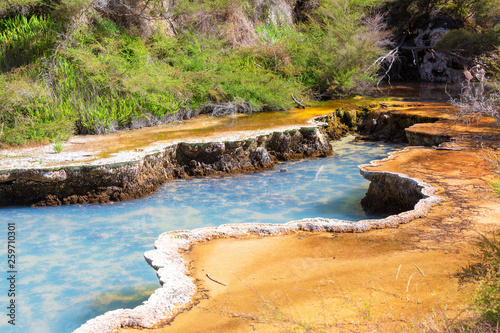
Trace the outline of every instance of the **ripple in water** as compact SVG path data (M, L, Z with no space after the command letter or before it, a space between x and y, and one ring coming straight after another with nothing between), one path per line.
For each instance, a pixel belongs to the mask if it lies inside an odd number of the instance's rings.
M254 222L283 223L308 217L327 217L354 221L374 217L365 215L359 203L370 184L359 175L358 165L387 156L395 147L377 143L353 142L351 137L334 143L334 157L296 161L278 165L276 169L249 175L239 175L223 178L205 178L170 181L154 194L139 200L103 205L81 205L40 208L0 208L0 220L6 231L8 222L15 222L17 229L18 276L16 297L17 315L15 328L7 324L5 306L3 312L4 319L0 323L0 332L70 332L88 320L107 311L119 308L132 308L142 303L159 285L155 272L145 261L142 254L153 247L154 242L161 233L174 230L183 230L232 223ZM1 304L8 304L7 294L2 292ZM8 290L6 275L2 283L2 290ZM5 235L0 242L7 242Z

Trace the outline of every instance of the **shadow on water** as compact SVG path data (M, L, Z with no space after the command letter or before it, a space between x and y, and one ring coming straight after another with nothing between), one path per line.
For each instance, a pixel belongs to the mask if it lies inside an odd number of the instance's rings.
M314 210L327 216L332 215L341 210L347 219L352 221L356 221L358 217L364 213L361 203L360 198L364 197L367 191L367 187L359 187L350 189L344 192L344 196L326 202L314 205ZM388 215L366 215L365 219L375 219L384 218Z
M93 302L82 309L77 319L77 322L82 323L97 316L106 312L122 308L129 309L135 308L147 300L150 296L160 285L158 284L147 284L138 286L121 288L112 291L104 292L96 296ZM66 327L72 330L78 328L80 324L73 323L73 327Z
M157 284L147 284L149 285L122 288L115 291L103 293L95 297L95 302L89 307L98 311L96 312L105 312L121 308L133 308L141 304L148 299L151 294L161 285Z

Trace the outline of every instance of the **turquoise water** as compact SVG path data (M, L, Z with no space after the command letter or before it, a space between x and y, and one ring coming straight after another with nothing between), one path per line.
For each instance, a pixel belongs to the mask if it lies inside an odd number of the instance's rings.
M123 307L130 308L140 304L159 286L155 272L143 259L143 253L153 248L154 241L165 231L189 229L231 223L253 222L282 223L308 217L328 217L354 221L367 218L359 203L369 184L359 174L358 164L385 157L396 147L377 143L354 143L351 138L334 143L334 157L305 160L280 164L273 170L251 175L239 175L223 178L206 178L171 181L164 185L155 194L139 200L103 205L81 205L40 208L0 208L0 220L4 230L0 245L5 249L8 222L16 223L17 245L16 327L8 325L6 314L8 281L4 277L1 287L2 320L0 324L0 332L71 332L89 319L110 310ZM7 271L7 261L4 255L3 272Z

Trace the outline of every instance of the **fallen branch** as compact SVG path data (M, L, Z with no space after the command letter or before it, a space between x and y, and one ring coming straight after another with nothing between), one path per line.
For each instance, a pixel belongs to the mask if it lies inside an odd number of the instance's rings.
M215 282L221 285L226 286L225 284L218 281L209 276L208 272L206 275L210 280L213 280L211 281Z
M412 50L434 49L434 47L432 46L401 46L400 49L403 50Z
M304 105L295 98L293 94L291 94L291 96L294 101L298 106L298 108L303 109L305 109L305 105Z

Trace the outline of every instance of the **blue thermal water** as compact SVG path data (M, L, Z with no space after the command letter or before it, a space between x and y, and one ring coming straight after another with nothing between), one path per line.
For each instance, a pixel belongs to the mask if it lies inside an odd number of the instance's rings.
M70 332L88 320L107 311L122 307L131 308L142 303L159 285L154 270L147 265L142 254L153 247L154 242L162 232L246 222L282 223L308 217L328 217L355 221L368 218L361 209L359 202L366 192L369 183L359 175L358 165L385 157L394 147L376 143L356 143L350 138L334 143L334 157L305 160L280 164L275 169L256 174L234 176L222 178L205 178L170 181L152 195L142 199L105 205L80 205L39 208L0 208L0 220L5 231L0 242L6 242L7 222L16 223L17 235L18 278L16 289L16 305L17 315L15 327L7 324L7 276L2 281L2 318L0 325L0 332Z

